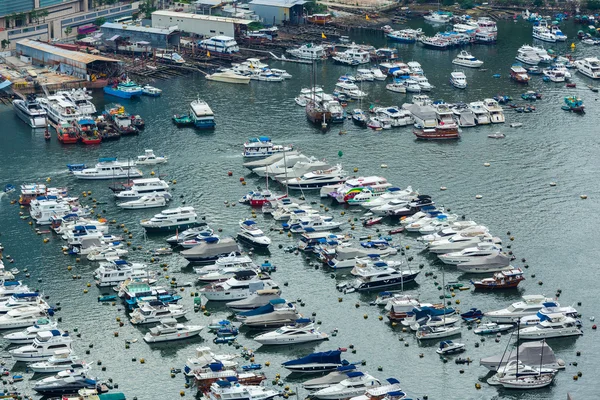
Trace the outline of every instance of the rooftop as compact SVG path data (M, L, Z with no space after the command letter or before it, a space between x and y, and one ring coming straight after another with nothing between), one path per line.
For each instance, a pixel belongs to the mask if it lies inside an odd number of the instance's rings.
M101 28L116 29L125 30L123 31L141 32L168 35L174 32L174 31L178 30L178 26L173 26L166 28L158 28L142 26L127 24L113 23L107 22L102 25Z
M162 11L156 11L151 14L155 15L173 17L187 18L196 20L201 21L210 21L231 23L236 24L247 25L253 22L252 20L248 20L236 18L225 17L206 15L188 13L169 11Z
M287 8L290 8L297 5L303 5L307 3L307 1L301 0L252 0L249 4L268 6Z
M67 58L76 61L88 64L96 61L115 62L120 62L118 60L98 55L89 54L81 52L68 50L53 46L49 44L42 42L29 39L24 39L17 42L18 45L26 46L33 49L46 52L55 55Z

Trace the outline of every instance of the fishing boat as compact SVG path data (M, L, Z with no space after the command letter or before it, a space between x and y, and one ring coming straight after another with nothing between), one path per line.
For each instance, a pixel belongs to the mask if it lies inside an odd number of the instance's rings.
M143 91L142 87L141 87L134 82L128 78L124 81L115 83L104 87L104 93L114 96L122 98L129 99L133 97L138 97L142 95Z
M190 103L190 117L194 122L194 126L198 129L213 129L216 125L213 112L209 105L205 101L198 98Z
M34 128L42 128L47 126L47 111L42 106L34 94L28 94L25 100L19 99L13 99L13 106L17 115L21 119L31 127Z
M185 325L177 322L177 320L173 318L166 319L163 319L159 325L150 329L143 338L146 343L154 343L187 339L193 337L198 336L204 327L202 326Z
M142 220L140 222L141 226L148 231L160 231L165 230L186 229L194 226L198 224L198 217L195 211L194 207L186 206L172 209L163 210L161 213L157 214L150 219Z
M442 341L436 351L437 354L442 355L458 354L466 350L466 345L463 343L455 343L450 340Z
M528 84L530 79L529 75L527 74L527 70L520 65L516 64L511 67L510 74L511 79L512 79L518 83Z
M293 145L286 146L282 145L277 145L273 144L270 138L265 136L254 138L250 138L244 145L244 149L242 155L246 158L256 158L267 157L277 153L289 152L293 150Z
M484 279L477 281L470 280L470 283L477 289L505 289L514 288L518 286L521 281L525 280L525 277L523 275L523 271L519 268L515 268L517 269L512 269L495 273L493 277Z
M413 130L413 134L419 139L428 140L454 140L460 138L460 134L457 128L444 128L440 126L436 128L431 128L417 129Z
M168 160L168 158L164 156L156 156L152 149L146 149L143 155L137 156L136 162L135 160L136 165L153 165L166 163Z
M585 107L582 99L577 97L577 96L572 95L574 96L566 96L564 99L565 104L561 107L563 110L578 113L585 113Z
M342 350L334 350L330 351L313 353L304 357L284 362L281 366L292 372L303 373L318 373L331 371L349 363L346 361L341 359Z
M77 120L76 123L82 143L87 145L91 145L100 144L103 138L99 134L97 125L95 120L89 117L84 117Z

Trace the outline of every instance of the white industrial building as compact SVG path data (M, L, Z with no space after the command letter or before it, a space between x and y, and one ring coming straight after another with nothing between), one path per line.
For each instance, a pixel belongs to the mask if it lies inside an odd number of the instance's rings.
M245 28L252 20L196 14L168 11L156 11L152 13L152 27L157 28L166 28L172 26L177 25L180 30L189 34L210 37L220 35L235 37L239 35L240 29L245 31Z

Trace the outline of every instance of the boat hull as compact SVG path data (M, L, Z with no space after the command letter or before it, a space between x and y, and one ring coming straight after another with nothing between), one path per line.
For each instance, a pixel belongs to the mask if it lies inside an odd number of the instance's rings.
M126 99L130 99L135 97L139 97L143 94L142 90L129 92L122 91L109 86L107 86L103 89L105 94L107 94L118 97Z
M32 128L41 128L45 127L47 122L46 117L38 116L30 116L25 113L20 107L15 106L14 108L16 113L18 117Z
M246 244L251 245L256 248L260 248L265 249L269 247L270 243L258 243L254 241L253 241L246 237L238 234L237 236L238 240Z
M444 131L437 129L433 130L417 130L413 131L414 135L419 139L424 140L455 140L460 138L460 134L459 134L458 130L450 130Z
M380 281L361 283L362 284L355 289L361 291L377 290L379 289L391 287L409 283L414 281L420 272L417 272L412 274L401 277Z
M166 231L183 230L197 226L199 224L196 222L192 223L189 223L173 225L165 226L156 226L146 225L142 224L142 228L143 227L149 232L161 232Z
M153 336L148 333L143 338L146 343L157 343L166 342L170 341L183 340L196 337L200 334L201 330L193 330L193 331L182 333L176 333L165 335Z

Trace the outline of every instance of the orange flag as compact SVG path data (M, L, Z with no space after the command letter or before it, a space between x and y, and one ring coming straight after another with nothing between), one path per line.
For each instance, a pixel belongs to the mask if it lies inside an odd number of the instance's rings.
M364 16L366 17L366 20L370 20L369 16L368 15Z
M207 57L210 57L210 53L211 52L207 51Z

